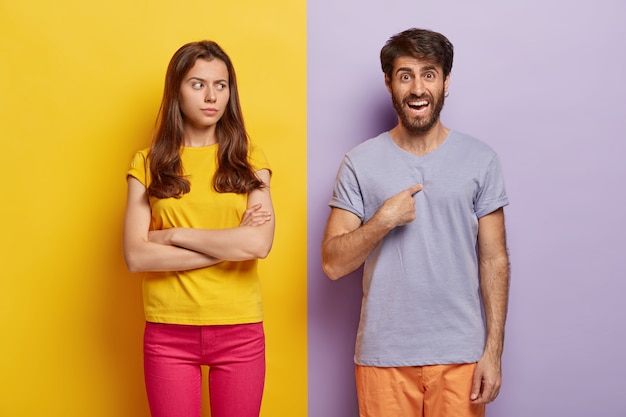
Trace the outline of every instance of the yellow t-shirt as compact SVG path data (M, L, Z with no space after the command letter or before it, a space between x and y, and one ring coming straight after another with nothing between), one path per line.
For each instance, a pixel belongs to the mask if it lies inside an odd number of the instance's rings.
M143 296L145 317L148 322L200 325L259 323L263 318L260 282L257 271L257 260L239 262L225 261L210 267L186 271L168 272L147 272L143 280ZM247 206L247 194L219 193L213 189L213 178L217 164L217 145L199 148L183 147L181 153L184 174L191 183L190 192L177 199L171 198L161 199L150 197L150 205L152 210L151 229L156 230L178 227L217 229L237 227ZM147 160L148 148L136 153L127 175L133 176L147 187L151 177ZM251 145L248 159L255 170L269 169L269 165L261 149Z

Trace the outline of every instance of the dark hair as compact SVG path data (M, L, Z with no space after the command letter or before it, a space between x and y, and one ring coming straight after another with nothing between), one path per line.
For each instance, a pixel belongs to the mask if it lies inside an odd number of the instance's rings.
M239 99L235 71L231 60L218 44L212 41L200 41L186 44L176 51L169 63L166 74L164 91L157 123L157 129L149 153L150 170L152 178L148 191L150 195L159 198L179 197L190 191L190 182L184 177L180 153L183 142L184 119L180 107L180 90L183 79L198 59L212 60L217 59L223 61L228 71L230 96L228 105L223 115L216 125L216 135L218 146L217 169L213 179L213 187L219 192L247 193L253 190L264 186L263 182L257 178L248 160L248 137L244 124Z
M392 78L393 66L397 57L407 56L430 61L442 67L444 78L450 74L453 62L453 45L445 36L439 33L428 30L411 28L393 36L387 41L381 50L380 57L382 70L388 78Z

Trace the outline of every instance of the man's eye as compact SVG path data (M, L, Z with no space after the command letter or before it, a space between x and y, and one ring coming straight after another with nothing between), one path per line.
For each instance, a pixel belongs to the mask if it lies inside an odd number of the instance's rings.
M410 75L408 74L404 74L402 75L401 76L401 80L406 81L410 80Z

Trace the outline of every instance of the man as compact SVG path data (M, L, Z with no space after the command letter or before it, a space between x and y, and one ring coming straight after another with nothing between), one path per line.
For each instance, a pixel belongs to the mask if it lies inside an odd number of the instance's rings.
M508 294L509 264L506 246L503 209L508 203L498 158L494 151L484 143L446 127L440 122L440 113L448 93L453 57L453 46L444 35L427 30L409 29L390 38L381 51L381 63L387 88L398 116L398 124L392 129L359 145L346 154L338 172L322 247L323 269L333 281L352 272L363 264L363 299L355 355L357 392L361 417L449 417L484 416L485 405L497 397L501 382L501 361Z

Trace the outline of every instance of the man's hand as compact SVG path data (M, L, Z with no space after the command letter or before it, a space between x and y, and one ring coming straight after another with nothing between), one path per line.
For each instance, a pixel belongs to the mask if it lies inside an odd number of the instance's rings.
M492 402L498 396L501 385L501 358L485 353L478 362L474 372L471 396L472 403L479 404L486 404Z
M411 222L416 218L415 213L415 202L414 195L423 189L423 184L416 184L408 188L391 197L385 201L376 214L377 220L387 225L391 229L395 227L405 225Z
M423 186L420 184L416 184L387 199L377 211L372 218L365 223L361 223L361 218L349 211L337 208L332 208L326 227L322 244L322 267L327 276L334 281L354 271L363 264L371 252L385 237L393 228L409 223L415 219L415 203L414 194L422 190Z

